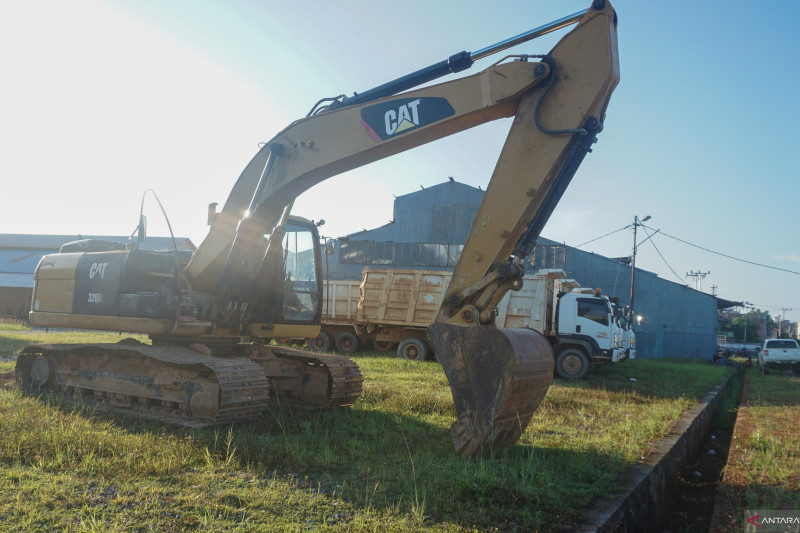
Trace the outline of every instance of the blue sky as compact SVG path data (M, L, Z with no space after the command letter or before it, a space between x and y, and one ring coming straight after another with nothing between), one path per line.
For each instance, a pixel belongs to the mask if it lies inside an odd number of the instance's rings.
M199 243L205 235L206 204L224 201L235 179L263 141L306 113L319 98L367 89L464 50L475 50L589 6L588 0L485 2L328 2L90 1L68 2L7 2L0 6L0 60L4 82L0 90L0 174L7 185L0 233L130 234L135 226L143 191L152 187L163 203L175 232ZM635 216L652 215L647 227L724 254L800 273L799 181L792 135L800 121L795 95L800 84L800 39L792 25L800 14L798 2L650 2L618 0L621 82L610 103L605 129L542 234L574 246L631 224ZM387 223L391 218L393 197L444 181L448 178L485 188L509 125L503 120L333 178L304 194L295 205L295 214L328 221L322 232L334 237ZM673 282L694 284L688 271L710 272L700 287L724 298L747 301L776 315L785 307L790 321L800 318L800 276L720 257L658 234L638 249L637 265ZM630 255L633 233L626 229L582 248L609 256ZM156 204L145 203L151 234L167 234ZM551 48L557 36L530 42L513 52L543 53ZM486 67L493 58L478 62L467 74Z

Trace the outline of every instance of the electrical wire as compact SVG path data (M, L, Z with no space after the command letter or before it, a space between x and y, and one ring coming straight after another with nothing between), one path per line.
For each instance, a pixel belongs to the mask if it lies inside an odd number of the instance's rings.
M719 256L756 266L798 275L800 275L800 272L772 266L751 261L739 258L726 254L709 249L665 233L662 230L660 233L665 236L688 245ZM644 224L639 224L645 227Z
M575 248L579 248L585 245L596 241L619 232L620 231L630 228L633 225L627 225L623 227L608 233L600 236L596 238L585 242L574 246Z
M681 284L687 286L688 285L675 271L667 261L656 245L654 241L651 237L655 235L655 233L651 234L646 231L649 229L642 224L640 224L647 235L649 240L665 264L674 275L679 279Z

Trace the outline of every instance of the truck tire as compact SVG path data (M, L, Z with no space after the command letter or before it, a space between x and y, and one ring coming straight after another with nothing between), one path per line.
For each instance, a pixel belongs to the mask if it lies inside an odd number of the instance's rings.
M328 332L321 331L318 335L309 341L309 345L313 350L321 352L325 352L330 351L333 345L333 340Z
M427 344L419 338L410 337L405 339L399 344L397 352L398 356L407 360L424 361L428 359L429 355L429 350Z
M584 377L588 374L590 367L589 359L585 353L579 349L575 348L566 348L558 353L555 362L555 368L559 377L570 380L580 379Z
M385 352L390 351L394 346L396 344L390 341L380 340L375 340L373 344L375 349L380 352Z
M349 354L354 353L358 350L359 344L357 336L351 332L341 332L336 339L336 350L339 352Z

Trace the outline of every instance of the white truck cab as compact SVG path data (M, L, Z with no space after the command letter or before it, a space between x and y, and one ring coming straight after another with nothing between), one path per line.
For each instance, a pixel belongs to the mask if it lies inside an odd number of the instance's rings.
M562 294L558 300L556 316L556 328L553 340L556 357L556 372L565 379L576 379L582 377L588 372L590 364L614 363L629 358L635 358L635 344L633 331L621 317L608 298L585 288L576 288Z

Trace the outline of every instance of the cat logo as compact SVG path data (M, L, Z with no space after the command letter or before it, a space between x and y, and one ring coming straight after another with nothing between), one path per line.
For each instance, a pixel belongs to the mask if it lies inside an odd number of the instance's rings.
M386 111L384 118L386 135L389 136L401 132L419 125L418 105L420 104L420 99L416 99L406 104L401 105L397 111L391 109Z
M93 263L89 270L89 279L93 279L97 276L104 278L105 271L108 266L108 263Z
M455 114L454 109L445 98L435 97L412 98L398 99L380 103L361 109L362 126L374 142L382 142L407 132L432 124Z

